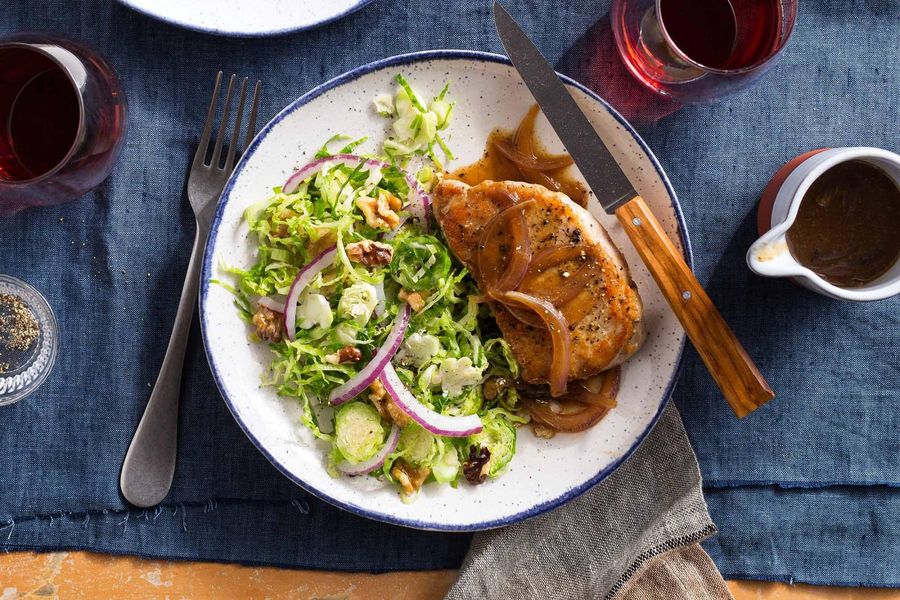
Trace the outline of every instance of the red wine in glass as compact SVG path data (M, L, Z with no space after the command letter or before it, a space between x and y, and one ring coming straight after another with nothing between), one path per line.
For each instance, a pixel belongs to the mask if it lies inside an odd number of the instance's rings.
M16 60L16 79L24 82L19 85L6 85L0 88L0 112L8 117L0 124L0 177L9 181L23 181L42 176L60 164L75 144L80 118L78 93L67 75L45 55L28 50L19 50L14 52L8 52L7 60Z
M0 40L0 214L13 212L29 206L53 204L76 198L93 189L107 177L120 151L124 139L126 104L125 97L117 78L105 61L85 46L72 41L44 34L17 34Z
M643 83L659 93L688 101L707 99L745 87L769 68L788 40L796 17L796 0L615 0L611 13L617 44L627 67Z

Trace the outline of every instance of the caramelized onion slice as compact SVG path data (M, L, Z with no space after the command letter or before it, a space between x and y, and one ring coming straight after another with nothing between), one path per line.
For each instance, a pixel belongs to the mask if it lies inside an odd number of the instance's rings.
M506 305L506 309L519 321L530 326L541 328L545 327L544 322L536 315L532 312L508 305ZM570 303L568 303L559 309L562 315L570 325L578 323L585 316L585 312L581 306L574 306Z
M544 327L544 321L534 313L511 305L504 305L505 307L516 319L525 324L534 327Z
M552 410L549 403L531 399L524 399L523 404L529 412L534 420L558 431L568 433L578 433L590 428L604 418L610 409L602 406L594 406L578 402L572 402L565 408L566 412L557 413Z
M548 268L564 262L588 256L588 248L583 245L576 245L574 246L560 246L544 250L535 255L529 271L532 273L538 273L542 272Z
M520 291L541 297L560 309L570 324L580 321L573 312L578 311L566 311L567 304L577 296L597 274L595 262L584 245L576 246L564 246L548 249L534 255L525 277L520 283L519 287ZM588 260L573 273L561 284L548 289L534 290L529 289L528 281L529 277L535 277L550 268L564 262L578 259L584 257ZM522 322L532 326L538 327L542 325L542 321L533 313L512 307L507 307L513 315Z
M548 249L541 252L534 256L527 274L522 286L524 291L528 286L527 281L529 277L535 277L550 268L564 262L580 259L584 259L585 263L572 273L559 285L540 295L558 307L562 307L580 293L597 273L594 257L589 253L587 247L582 245L575 246L565 246Z
M531 242L527 223L522 210L516 210L508 220L510 237L509 242L509 253L510 257L505 270L497 285L500 290L513 290L519 285L526 274L532 258ZM529 202L515 206L520 208Z
M585 313L580 306L574 306L572 302L594 277L596 273L594 265L588 264L583 266L562 285L543 293L533 292L536 296L543 298L559 309L569 324L576 324L584 317ZM536 327L542 326L543 322L533 313L507 306L507 308L513 316L521 322ZM519 286L521 291L528 293L533 293L524 286Z
M489 220L483 230L476 251L476 263L487 293L508 291L517 287L527 273L532 258L531 243L527 222L522 211L527 206L534 203L534 199L516 203L500 211ZM505 242L509 247L509 258L504 270L501 264L500 248L504 243L498 228L509 222L509 239Z
M619 386L621 369L617 367L586 380L573 383L574 389L561 398L548 402L533 398L523 398L523 404L536 421L561 432L574 433L586 430L600 421L616 404L616 397Z
M513 137L513 143L517 151L521 154L527 156L535 156L534 149L534 140L536 119L540 109L538 105L534 103L520 123Z
M532 170L541 171L553 171L568 167L573 164L573 160L568 154L539 156L532 154L524 154L519 151L513 143L505 139L494 140L494 147L509 160L519 167Z
M535 123L540 108L534 104L519 125L513 137L513 146L518 153L526 157L531 157L535 160L540 160L535 151ZM524 179L542 185L551 190L558 192L562 190L562 184L551 176L540 170L531 168L515 163Z
M545 300L519 292L510 291L497 294L491 294L494 299L506 305L512 304L534 311L542 320L550 333L553 349L553 355L549 379L551 395L557 397L565 394L567 387L570 371L571 347L571 339L567 320L552 304Z
M562 192L563 188L562 183L553 177L541 171L529 169L520 168L519 169L525 179L543 186L552 191L557 192Z
M500 209L508 208L518 203L519 199L518 195L510 192L502 188L495 188L490 191L490 197Z
M581 384L569 394L580 402L594 406L600 406L614 409L617 405L616 397L619 389L621 377L621 368L617 366L609 370L577 383Z
M596 274L596 269L593 263L583 265L568 277L563 284L556 288L548 299L555 305L559 307L563 307L577 296L580 292L584 290Z

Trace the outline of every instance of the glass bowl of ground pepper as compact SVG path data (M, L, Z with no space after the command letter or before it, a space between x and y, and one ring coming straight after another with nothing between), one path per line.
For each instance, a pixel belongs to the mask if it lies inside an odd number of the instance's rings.
M56 317L43 295L30 285L13 277L0 274L0 406L13 403L30 395L46 380L54 365L58 349L58 327Z

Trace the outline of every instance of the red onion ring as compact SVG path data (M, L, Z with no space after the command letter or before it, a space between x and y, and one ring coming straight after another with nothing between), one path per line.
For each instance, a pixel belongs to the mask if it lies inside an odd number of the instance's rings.
M480 432L483 428L480 418L476 415L454 416L441 414L425 406L410 392L399 378L392 365L387 364L381 374L381 381L397 406L412 419L433 434L448 437L466 437Z
M336 468L344 474L352 476L365 475L381 467L384 463L387 457L396 450L399 440L401 429L395 424L394 424L382 449L377 452L375 456L363 462L354 464L344 461L337 464Z
M291 285L285 304L284 313L284 329L286 337L291 341L295 340L296 328L296 318L297 304L300 296L315 276L333 263L337 253L337 246L333 246L321 253L299 271Z
M403 340L410 318L411 310L408 304L403 302L391 330L383 343L371 360L362 370L349 380L331 391L328 401L335 406L342 404L355 397L369 386L374 380L380 376L385 368L390 365L390 360L397 352Z

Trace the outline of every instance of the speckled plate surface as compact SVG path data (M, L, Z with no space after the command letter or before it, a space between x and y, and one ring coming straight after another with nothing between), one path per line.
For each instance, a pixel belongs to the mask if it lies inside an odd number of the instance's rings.
M281 184L297 165L307 162L324 141L336 133L370 137L362 151L373 151L388 125L372 108L371 99L378 94L392 91L394 74L402 71L425 96L438 92L448 79L456 105L448 140L457 157L451 166L468 164L481 157L487 135L496 127L514 128L534 100L504 57L463 51L433 51L396 57L366 65L326 83L299 98L266 125L240 161L218 207L204 261L200 304L204 340L212 370L223 397L243 430L276 467L296 483L322 499L366 517L417 528L447 530L478 530L510 524L558 506L608 476L638 445L656 421L676 379L684 341L683 331L615 219L606 215L595 200L590 208L625 254L644 302L649 337L643 349L624 366L619 405L600 424L580 435L559 435L551 440L536 439L527 428L520 430L517 453L504 476L480 486L427 486L416 502L404 505L395 490L370 478L332 478L325 472L325 453L300 424L298 404L258 385L269 360L267 348L248 342L248 329L238 317L229 292L208 280L222 276L219 264L250 266L255 246L241 217L245 208L269 195L272 187ZM574 82L568 81L576 98L597 129L616 140L614 152L669 233L690 258L687 235L674 192L656 160L629 125L596 95ZM551 151L563 150L548 124L541 119L537 130Z
M258 37L278 35L313 28L340 18L363 7L373 0L266 0L252 3L252 9L247 9L251 4L246 0L118 0L122 3L144 14L184 28L220 35L240 37Z

